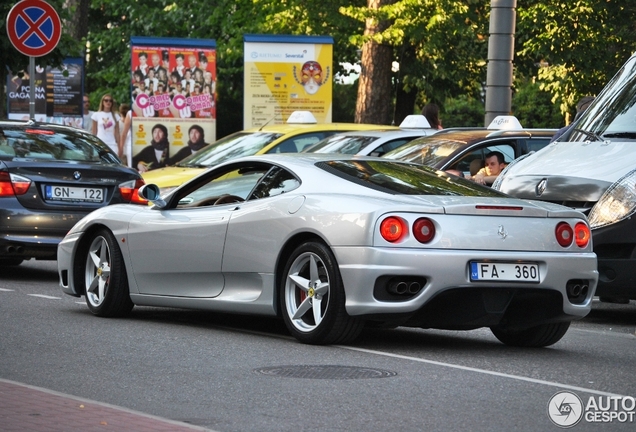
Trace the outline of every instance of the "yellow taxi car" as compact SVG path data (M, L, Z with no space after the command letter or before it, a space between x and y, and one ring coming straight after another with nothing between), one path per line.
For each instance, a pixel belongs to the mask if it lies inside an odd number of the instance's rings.
M163 194L191 179L210 167L234 158L259 154L299 152L323 139L339 132L360 130L393 129L400 129L396 127L381 125L346 123L330 123L318 124L312 113L307 111L298 111L293 113L285 124L269 125L240 131L223 138L205 147L196 153L182 160L174 166L166 167L144 172L142 176L147 184L152 183L158 185Z

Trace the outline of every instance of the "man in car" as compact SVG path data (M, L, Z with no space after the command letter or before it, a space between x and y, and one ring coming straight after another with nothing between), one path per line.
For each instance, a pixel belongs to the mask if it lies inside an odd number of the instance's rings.
M468 178L479 184L487 185L491 185L506 166L506 165L503 153L497 151L493 151L486 154L485 164L484 168L480 169L474 176Z

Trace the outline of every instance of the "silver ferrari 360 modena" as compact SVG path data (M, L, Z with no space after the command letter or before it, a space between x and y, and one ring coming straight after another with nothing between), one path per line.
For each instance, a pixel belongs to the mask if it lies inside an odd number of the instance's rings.
M581 213L559 205L516 199L460 178L419 165L378 158L322 154L285 154L248 157L228 162L207 171L161 198L157 186L144 185L138 193L154 206L114 205L96 210L75 225L58 247L60 286L66 294L85 297L91 313L103 317L123 316L137 306L162 306L282 317L290 333L301 342L315 344L344 343L356 339L365 324L463 330L488 327L502 343L520 346L548 346L561 339L574 319L583 318L590 310L598 276L587 220Z

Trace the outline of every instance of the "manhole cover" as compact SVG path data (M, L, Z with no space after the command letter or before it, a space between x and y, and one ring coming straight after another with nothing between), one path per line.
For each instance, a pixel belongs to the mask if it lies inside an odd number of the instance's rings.
M339 380L346 379L358 379L381 378L396 376L396 372L372 368L356 367L333 365L318 365L314 366L308 365L300 365L298 366L283 366L269 367L254 369L257 373L270 376L293 378L320 379L335 379Z

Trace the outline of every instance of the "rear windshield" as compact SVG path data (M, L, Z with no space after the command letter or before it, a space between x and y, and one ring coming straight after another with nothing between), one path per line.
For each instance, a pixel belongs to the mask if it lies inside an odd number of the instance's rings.
M93 162L120 164L121 162L108 146L92 135L79 131L54 130L35 126L18 128L4 127L0 128L0 158L5 159L21 158L28 159L70 161Z
M501 197L507 195L464 179L457 177L423 166L415 164L407 164L394 161L380 161L346 160L344 161L336 161L320 162L315 165L320 168L342 178L363 186L376 190L392 194L413 195L444 195Z

